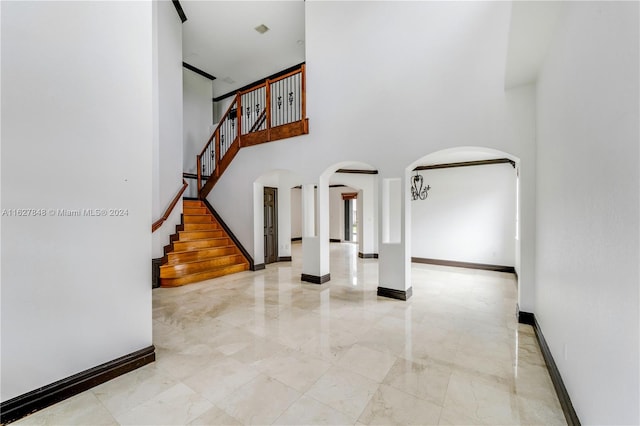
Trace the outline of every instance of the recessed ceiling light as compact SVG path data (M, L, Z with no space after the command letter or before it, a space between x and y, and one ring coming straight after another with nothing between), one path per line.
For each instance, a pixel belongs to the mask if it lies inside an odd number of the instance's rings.
M297 40L297 44L299 45L303 45L304 44L304 40Z
M266 32L270 29L266 26L267 25L261 24L253 29L255 29L255 30L261 34L267 33Z
M221 80L227 83L230 84L236 83L235 82L232 78L227 76L228 77L226 77Z

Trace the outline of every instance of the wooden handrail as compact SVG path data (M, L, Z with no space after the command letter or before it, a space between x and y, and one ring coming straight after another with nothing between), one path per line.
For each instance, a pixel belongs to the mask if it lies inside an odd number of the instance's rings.
M169 206L166 210L163 216L152 224L152 232L154 232L161 227L163 223L167 220L175 206L176 206L182 195L188 186L188 184L183 178L183 185L182 187L174 198Z
M230 112L233 108L232 107L237 103L239 95L236 95L225 112L221 117L220 122L221 122L228 116Z
M212 140L215 136L216 132L218 132L218 127L216 127L216 128L208 140L203 149L199 155L200 158L205 152Z
M268 81L272 84L277 82L281 80L292 76L297 74L301 73L304 66L303 64L301 67L301 68L294 70L288 73Z
M236 94L241 96L259 89L265 86L266 86L266 81L262 83L258 85L257 85L245 90L241 90L237 92L238 93Z

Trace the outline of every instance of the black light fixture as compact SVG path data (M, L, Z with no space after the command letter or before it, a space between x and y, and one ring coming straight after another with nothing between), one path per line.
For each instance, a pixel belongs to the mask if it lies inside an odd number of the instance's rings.
M416 171L416 175L411 177L411 191L412 201L420 199L421 200L425 200L428 195L428 191L432 188L428 185L424 186L423 180L423 176Z

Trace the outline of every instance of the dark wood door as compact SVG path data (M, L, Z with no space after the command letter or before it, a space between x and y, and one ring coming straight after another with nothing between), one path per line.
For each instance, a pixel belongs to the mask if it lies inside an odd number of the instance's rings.
M277 262L278 254L277 223L277 188L265 187L264 190L264 244L265 264Z

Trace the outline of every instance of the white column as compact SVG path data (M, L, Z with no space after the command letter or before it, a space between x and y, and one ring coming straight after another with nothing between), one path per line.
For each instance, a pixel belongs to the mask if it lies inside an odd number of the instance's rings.
M363 188L359 193L357 203L358 203L359 253L366 257L370 257L378 252L377 248L376 233L377 228L376 211L376 188L371 181L370 187Z
M306 184L302 186L302 237L315 237L315 193L314 184Z
M314 184L306 184L302 186L302 233L303 257L302 274L301 278L303 281L314 282L314 277L320 277L319 249L318 238L315 233L315 210L316 212L315 188Z
M253 217L254 221L253 236L253 240L254 246L253 251L255 269L264 269L264 185L256 181L253 185L253 198L254 212Z
M287 185L279 185L278 189L278 256L279 258L291 256L291 188Z
M329 272L329 195L328 178L321 178L317 191L317 200L313 184L307 184L302 186L303 246L303 263L302 280L318 284L322 284L330 279ZM319 231L315 235L315 229ZM317 219L315 216L317 211Z
M407 230L406 224L410 223L410 198L404 184L408 181L406 177L390 177L381 179L380 209L381 213L380 228L381 239L379 246L379 274L378 295L405 300L411 296L412 292L411 285L410 236Z

